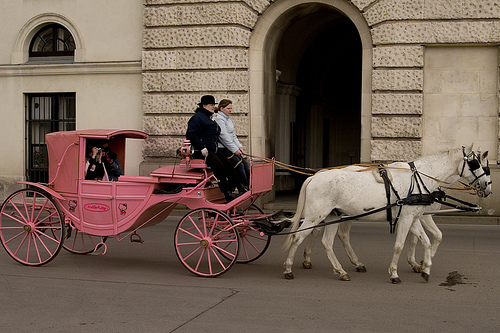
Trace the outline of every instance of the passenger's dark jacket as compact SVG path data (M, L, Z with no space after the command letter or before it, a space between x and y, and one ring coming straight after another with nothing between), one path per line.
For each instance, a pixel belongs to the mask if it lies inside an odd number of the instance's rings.
M214 152L216 151L218 137L220 132L220 129L216 122L211 120L212 113L204 108L197 108L195 115L192 116L188 122L188 128L186 134L186 138L191 141L191 143L195 150L200 151L204 148Z

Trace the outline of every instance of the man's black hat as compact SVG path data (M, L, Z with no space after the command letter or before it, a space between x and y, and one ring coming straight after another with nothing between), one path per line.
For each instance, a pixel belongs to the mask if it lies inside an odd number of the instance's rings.
M210 104L216 104L214 96L210 95L205 95L201 97L201 102L197 104L200 106Z

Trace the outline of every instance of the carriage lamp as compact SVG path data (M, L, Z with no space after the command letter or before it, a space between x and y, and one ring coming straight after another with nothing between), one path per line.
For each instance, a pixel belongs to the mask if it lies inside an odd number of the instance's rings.
M193 151L193 149L191 145L190 140L184 140L183 146L181 147L180 152L181 150L181 154L186 160L186 168L189 169L189 165L190 157Z

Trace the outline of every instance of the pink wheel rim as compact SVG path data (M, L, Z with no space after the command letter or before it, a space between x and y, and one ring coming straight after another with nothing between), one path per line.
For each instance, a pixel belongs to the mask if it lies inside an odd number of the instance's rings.
M176 230L174 241L177 255L182 264L190 271L198 276L212 277L220 275L224 273L236 262L239 248L239 236L230 218L225 214L219 211L211 209L197 209L187 214L179 223Z
M60 250L65 231L63 227L64 221L62 215L50 197L39 191L27 189L15 192L2 204L0 223L0 239L5 249L14 260L26 265L36 266L44 264L51 260L57 255Z

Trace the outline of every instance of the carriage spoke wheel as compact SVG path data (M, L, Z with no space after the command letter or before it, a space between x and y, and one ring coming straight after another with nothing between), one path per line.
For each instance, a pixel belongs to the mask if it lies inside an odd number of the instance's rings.
M77 229L72 229L72 227L68 226L64 243L63 244L63 248L67 251L76 254L88 254L94 252L98 244L105 243L108 237L95 236L81 231Z
M265 212L262 209L256 205L252 204L244 209L242 213L247 223L237 227L240 238L240 247L237 262L240 263L249 263L256 260L262 256L269 246L271 240L271 236L266 234L262 235L260 229L250 222L253 216L257 217Z
M174 242L176 253L180 261L188 270L197 275L207 277L214 277L224 273L236 262L239 248L239 237L232 221L226 214L218 210L207 208L200 208L190 212L183 217L176 228Z
M13 259L25 265L38 266L47 263L55 257L60 251L64 238L65 233L64 224L64 218L53 200L51 196L37 189L22 189L11 194L4 202L1 208L0 214L0 239L4 248Z

